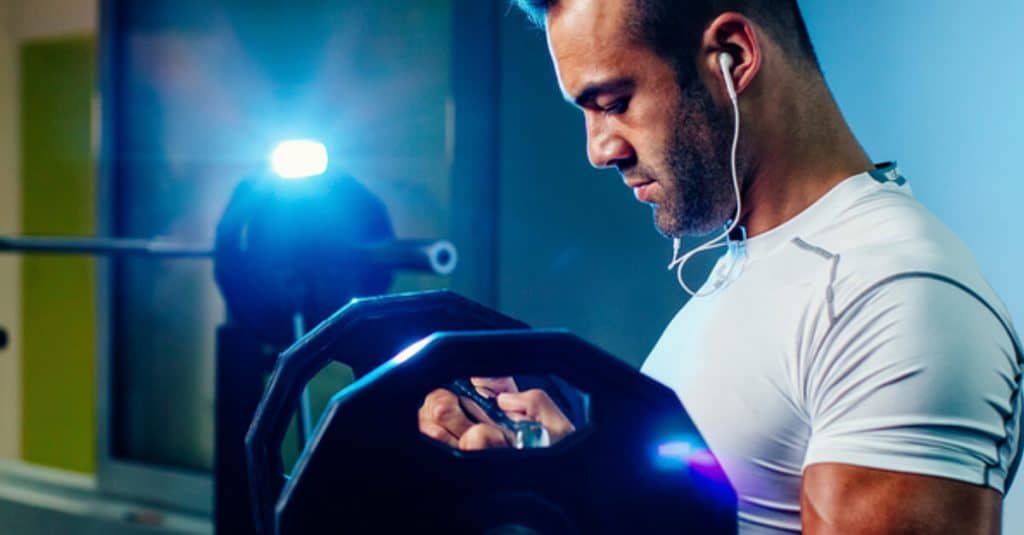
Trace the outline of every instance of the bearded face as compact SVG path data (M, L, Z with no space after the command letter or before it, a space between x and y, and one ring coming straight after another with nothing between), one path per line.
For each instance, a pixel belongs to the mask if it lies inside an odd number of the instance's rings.
M656 179L664 183L664 197L659 204L653 204L655 224L661 233L672 238L707 234L723 226L735 211L735 197L732 181L730 161L732 122L728 116L715 106L710 94L697 78L679 82L679 99L670 114L673 118L674 127L663 158L663 176Z
M564 96L583 110L587 128L588 156L593 166L601 168L616 167L639 201L652 205L656 227L665 235L673 238L706 234L724 225L734 212L735 202L729 161L732 131L731 113L717 107L703 80L694 72L685 72L636 39L625 23L630 17L630 2L562 0L548 15L547 38Z

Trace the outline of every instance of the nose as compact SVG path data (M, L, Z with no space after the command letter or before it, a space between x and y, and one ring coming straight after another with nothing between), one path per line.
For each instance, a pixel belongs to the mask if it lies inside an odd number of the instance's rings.
M607 123L601 120L587 120L588 157L592 166L596 168L602 168L617 167L622 169L631 165L635 158L635 153L633 148L623 136L611 129Z

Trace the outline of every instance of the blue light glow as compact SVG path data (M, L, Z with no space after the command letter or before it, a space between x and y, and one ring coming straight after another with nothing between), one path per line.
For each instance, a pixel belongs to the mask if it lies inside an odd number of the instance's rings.
M666 470L685 470L689 468L689 462L694 454L700 450L691 441L684 438L678 438L656 445L655 464L660 468Z
M701 471L718 468L718 463L709 450L698 439L691 437L678 437L662 443L656 446L655 464L665 470L696 470Z
M659 445L657 449L659 456L666 459L675 460L682 462L686 462L690 457L695 448L689 443L681 440L666 443Z
M662 471L677 475L705 495L735 506L736 496L732 486L723 468L715 457L699 437L692 435L665 437L667 439L656 444L652 450L654 467Z
M282 142L273 151L270 158L272 168L276 174L285 179L297 179L320 175L327 171L328 157L325 146L318 141L306 139L297 139Z

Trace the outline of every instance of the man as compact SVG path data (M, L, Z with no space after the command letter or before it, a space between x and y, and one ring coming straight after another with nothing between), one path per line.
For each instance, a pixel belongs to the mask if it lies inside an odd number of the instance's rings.
M708 282L668 326L642 371L675 389L738 492L741 533L875 534L890 533L999 533L1002 497L1016 472L1020 434L1020 349L1006 312L961 242L912 198L908 184L893 165L875 167L844 121L825 83L795 0L519 0L519 4L544 28L562 90L585 114L591 164L618 169L639 200L652 205L658 230L672 238L716 232L737 216L747 235L737 232ZM453 395L441 390L430 394L419 414L422 431L463 450L502 446L505 440L495 427L467 419ZM515 416L542 422L558 440L573 428L543 391L518 392L513 381L480 379L479 385L498 394L498 404ZM740 203L733 193L731 154L734 118L726 77L732 78L742 124L735 164Z

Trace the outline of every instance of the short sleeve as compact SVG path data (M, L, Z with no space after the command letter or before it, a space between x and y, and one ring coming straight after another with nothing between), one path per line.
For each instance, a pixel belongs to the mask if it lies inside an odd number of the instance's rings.
M1020 400L1018 394L1019 365L1012 339L997 316L973 295L947 282L925 278L910 278L893 281L872 290L839 313L811 358L804 381L805 402L812 431L803 467L818 463L840 463L954 479L1005 491L1007 473L1019 447Z

